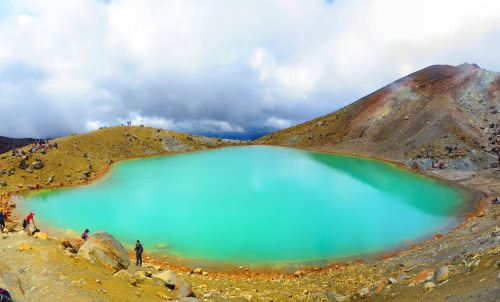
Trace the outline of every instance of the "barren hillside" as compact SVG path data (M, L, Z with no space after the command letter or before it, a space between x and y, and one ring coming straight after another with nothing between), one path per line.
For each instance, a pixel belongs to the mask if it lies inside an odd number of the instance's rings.
M27 189L28 185L49 188L70 185L91 180L106 172L109 165L117 161L133 158L173 154L227 146L242 143L238 141L210 138L148 127L119 126L110 128L105 128L82 134L76 134L48 141L40 145L30 144L16 150L14 157L11 151L0 155L0 193L10 193ZM35 168L33 164L38 160L43 163L43 168Z
M482 69L475 65L463 64L459 66L447 66L441 65L431 66L402 78L335 112L296 126L268 135L257 140L258 143L294 146L319 150L352 153L381 158L394 161L411 163L417 158L449 161L449 167L464 170L474 170L492 167L496 167L499 155L500 127L500 74ZM420 167L427 167L431 164L430 160L416 161Z

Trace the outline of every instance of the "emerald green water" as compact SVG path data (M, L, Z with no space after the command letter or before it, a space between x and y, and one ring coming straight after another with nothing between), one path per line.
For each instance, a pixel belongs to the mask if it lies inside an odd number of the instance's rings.
M24 211L35 210L37 219L54 227L74 230L79 233L88 228L92 232L102 228L123 242L132 244L139 238L147 251L180 256L198 260L251 265L259 264L292 263L315 260L328 260L395 248L408 241L449 229L454 222L466 198L463 192L442 183L414 174L388 163L340 155L317 153L279 147L250 146L229 148L170 156L126 161L114 165L106 178L87 186L41 192L25 197L21 204Z

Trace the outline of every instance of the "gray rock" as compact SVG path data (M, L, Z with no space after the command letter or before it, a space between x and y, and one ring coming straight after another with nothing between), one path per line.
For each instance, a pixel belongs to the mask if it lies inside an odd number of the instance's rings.
M136 276L133 276L131 273L124 269L121 270L114 274L114 277L125 281L129 283L134 286L136 286L138 282Z
M111 235L101 230L99 230L92 235L83 245L78 251L78 255L94 264L99 265L112 270L117 271L128 268L130 262L125 249L120 242L119 242Z
M175 289L177 292L177 298L179 299L185 297L195 297L193 290L192 292L192 287L190 283L183 281L179 282L178 282L175 288Z
M440 282L444 281L448 278L449 274L449 267L446 265L439 268L435 271L434 275L436 282Z
M424 284L424 288L428 290L433 288L436 287L436 284L430 281L429 281Z
M368 296L370 292L370 290L366 287L362 288L359 292L359 294L360 298L364 298Z
M25 168L26 170L27 165L26 161L27 160L23 159L20 161L19 168L24 170Z
M146 273L143 271L136 271L135 273L135 277L137 281L138 284L144 284L146 280L147 276L146 278Z
M168 271L160 272L162 273L152 275L152 278L155 285L164 285L170 288L175 288L176 284L177 284L178 280L173 271L169 270Z
M32 163L32 167L35 169L41 169L44 165L42 161L36 161Z

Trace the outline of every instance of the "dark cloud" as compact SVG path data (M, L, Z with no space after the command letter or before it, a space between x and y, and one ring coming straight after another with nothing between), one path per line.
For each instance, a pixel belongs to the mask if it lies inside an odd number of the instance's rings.
M363 1L256 1L242 2L212 1L208 2L182 1L90 1L79 0L67 2L50 2L44 5L32 2L7 1L0 12L0 105L4 117L0 122L1 135L16 137L51 137L92 130L102 126L116 125L128 120L151 126L189 132L243 131L250 128L283 128L332 112L408 74L430 65L472 63L493 71L500 71L500 64L495 56L500 50L500 4L493 1L475 3L447 0L437 3L425 0L416 5L407 1L385 0Z

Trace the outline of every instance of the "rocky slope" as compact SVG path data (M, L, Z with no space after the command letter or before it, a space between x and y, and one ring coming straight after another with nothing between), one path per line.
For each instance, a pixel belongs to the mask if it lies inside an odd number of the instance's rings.
M293 146L327 151L353 153L400 162L421 158L432 158L450 161L448 167L469 171L497 166L500 153L500 74L482 69L475 65L464 64L456 67L437 65L426 68L402 78L335 112L287 129L282 130L258 139L256 143ZM419 161L418 166L426 168L430 166L431 161Z

